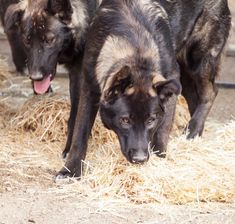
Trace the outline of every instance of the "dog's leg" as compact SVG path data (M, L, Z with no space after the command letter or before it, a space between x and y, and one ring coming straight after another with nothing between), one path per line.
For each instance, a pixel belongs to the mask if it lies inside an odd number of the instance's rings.
M82 162L85 158L87 149L88 139L90 135L91 129L94 123L95 118L98 110L99 97L98 93L93 91L92 85L85 80L81 85L81 89L79 102L78 111L76 117L75 125L74 127L72 141L69 153L66 162L65 166L61 169L57 175L58 179L69 177L80 177L82 172Z
M226 2L223 1L212 9L208 4L206 9L198 19L190 38L188 40L183 51L183 60L181 64L183 67L182 79L183 93L188 103L191 115L191 119L188 126L189 133L188 138L193 138L198 135L201 136L204 128L205 121L209 113L215 99L218 91L215 83L215 79L218 73L221 59L221 54L228 37L230 28L231 20L230 13ZM218 19L214 19L217 14ZM187 71L184 75L184 70Z
M204 128L204 124L207 117L215 99L218 91L216 85L215 87L214 81L213 81L209 79L211 78L203 76L205 77L198 77L198 78L195 83L196 87L196 91L198 96L197 98L198 100L193 106L193 109L190 105L190 101L193 100L193 94L188 92L188 96L192 95L192 98L188 97L186 98L188 102L190 110L190 111L194 111L188 126L189 133L187 137L190 138L188 139L193 138L198 135L201 136ZM195 105L197 105L195 109L194 107Z
M166 154L167 146L171 129L172 127L175 113L176 103L176 96L172 96L169 100L165 107L167 111L166 110L165 115L161 125L157 130L153 137L151 144L151 146L153 149L154 154L162 158L165 158Z
M182 94L186 101L188 105L188 107L191 117L192 117L197 107L199 100L199 98L196 85L194 81L186 71L182 68L181 71L181 78L182 90Z
M197 67L192 70L190 66L186 67L183 63L181 66L181 74L182 94L185 98L188 104L189 110L191 116L191 120L189 121L188 128L189 133L187 137L190 139L196 137L197 135L201 136L204 128L204 124L207 116L211 108L216 97L218 91L215 85L214 81L219 69L218 69L220 61L220 55L216 58L209 55L205 56L201 54L202 59L197 60L200 62ZM200 50L196 49L197 51L197 56L200 55ZM190 55L194 55L194 52L190 52Z
M75 72L72 68L69 72L69 81L70 99L71 105L70 114L68 122L67 136L67 140L65 148L62 154L63 159L66 159L68 153L69 153L71 145L73 133L75 122L77 112L79 103L80 88L79 81L80 76L77 71L77 68ZM79 67L80 69L80 66Z
M215 85L214 86L214 81L210 81L209 76L208 79L205 75L202 79L200 75L195 76L195 79L191 78L189 74L183 69L182 68L181 73L182 95L184 96L187 102L189 110L191 117L191 119L185 131L189 131L188 138L193 138L198 135L201 136L204 128L204 124L207 116L211 108L218 91Z
M18 33L15 31L14 31L9 34L7 34L7 36L9 41L10 47L11 45L12 57L13 61L16 68L16 71L21 74L24 74L24 69L25 71L27 61L27 57L24 51L23 44Z

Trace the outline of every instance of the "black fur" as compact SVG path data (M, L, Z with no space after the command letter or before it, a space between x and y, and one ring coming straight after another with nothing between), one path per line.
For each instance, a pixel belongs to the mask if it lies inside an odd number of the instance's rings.
M6 33L11 49L12 57L14 64L18 73L23 74L26 66L26 58L25 49L24 49L20 33L20 30L17 24L15 24L14 29L9 30ZM0 0L0 12L1 22L4 28L5 26L5 24L4 17L8 7L11 5L19 2L19 0Z

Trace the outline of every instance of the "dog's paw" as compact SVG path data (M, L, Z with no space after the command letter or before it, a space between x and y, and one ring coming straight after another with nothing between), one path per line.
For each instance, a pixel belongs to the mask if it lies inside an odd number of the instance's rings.
M160 158L166 158L166 152L155 152L155 155Z
M199 137L199 132L197 131L192 131L194 132L189 132L188 136L187 134L187 139L190 140L196 138L198 135Z
M64 179L72 177L72 173L68 170L64 168L62 168L56 175L56 179L61 180L59 179Z
M55 179L56 182L61 182L61 180L71 179L72 178L74 180L80 180L81 174L81 162L74 160L76 161L67 161L64 167L56 174Z
M76 180L76 178L72 178L70 174L68 173L62 173L61 171L55 175L54 179L55 183L60 184L68 184L75 181L73 180Z
M167 143L161 143L156 144L153 148L152 146L153 152L153 154L160 158L166 158L166 152L167 148L166 147Z
M188 132L187 137L188 140L193 139L198 136L201 136L203 131L203 125L199 125L199 123L195 120L192 119L189 123L189 124L186 130L185 131L187 134Z

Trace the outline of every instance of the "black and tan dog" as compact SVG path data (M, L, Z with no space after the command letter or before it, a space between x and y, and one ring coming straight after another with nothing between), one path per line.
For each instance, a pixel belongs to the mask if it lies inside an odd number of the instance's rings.
M219 70L221 54L229 34L230 26L230 13L226 0L171 0L167 1L153 0L104 0L93 22L88 36L83 67L83 83L81 89L78 111L73 135L73 139L65 166L58 174L58 178L81 175L81 161L85 159L87 147L88 138L99 107L102 120L105 126L116 133L120 142L122 152L130 163L142 163L147 161L149 157L149 144L157 155L164 156L175 112L176 96L181 92L186 99L190 110L191 118L188 126L189 132L188 137L192 138L202 134L205 121L217 94L217 89L214 82Z
M21 54L22 60L27 62L30 78L33 80L35 93L44 94L48 89L50 85L50 81L53 79L56 72L56 67L58 63L63 64L67 67L72 75L74 68L81 62L85 41L86 34L91 18L95 11L97 5L96 0L29 0L23 0L18 3L9 5L5 14L4 25L6 34L9 36L17 30L18 40L22 42L22 49L25 51L17 51L17 55ZM14 43L15 41L10 38L10 42Z
M10 5L5 14L4 25L5 31L8 35L16 30L22 41L22 45L25 50L25 56L23 53L21 58L27 59L27 66L29 71L29 75L33 82L34 89L37 94L42 94L48 91L50 84L56 73L57 64L64 64L69 71L71 103L72 107L68 127L68 141L65 148L65 152L69 150L73 128L77 111L78 99L77 91L79 91L80 67L84 53L84 49L87 31L92 17L94 14L99 4L99 0L23 0L18 3Z

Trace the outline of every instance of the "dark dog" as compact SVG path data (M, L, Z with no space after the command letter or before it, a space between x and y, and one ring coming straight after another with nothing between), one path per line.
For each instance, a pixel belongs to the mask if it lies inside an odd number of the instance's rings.
M219 70L221 54L229 34L231 19L226 0L194 0L190 1L184 0L180 1L140 0L131 1L127 0L103 0L89 33L85 53L83 68L83 83L81 89L78 111L72 142L65 166L67 168L62 168L57 177L75 176L79 177L81 173L81 160L85 160L88 139L99 107L102 120L105 126L115 132L119 139L123 155L132 163L143 163L149 159L149 145L157 155L164 157L175 111L176 97L181 91L188 103L190 113L192 117L188 125L189 133L187 137L191 138L202 134L204 123L217 93L217 89L214 82Z
M72 107L68 125L68 140L65 149L65 153L69 150L77 111L77 107L79 98L77 94L80 87L79 82L80 77L79 72L84 52L85 41L88 28L91 19L98 5L98 0L24 0L16 4L9 6L5 15L5 30L7 34L15 31L15 29L19 30L19 33L26 51L27 65L30 77L32 79L35 92L41 94L47 92L50 87L51 80L54 78L56 71L56 67L58 63L65 65L69 72L71 101Z
M16 68L17 73L22 74L23 74L26 67L27 58L26 55L25 50L20 33L20 29L17 23L15 24L14 25L14 29L11 29L6 32L7 37L11 48L12 57L14 64ZM19 2L19 0L0 0L0 13L1 21L4 28L5 26L4 17L8 7L13 4L15 4Z
M4 25L6 33L8 34L19 30L20 38L18 39L22 40L26 55L28 69L30 77L33 81L34 89L36 93L41 94L45 93L48 89L50 85L50 81L55 77L57 63L63 64L73 73L74 67L79 66L83 53L87 29L91 18L96 8L96 0L42 0L24 0L20 2L9 6L5 14L5 20Z

